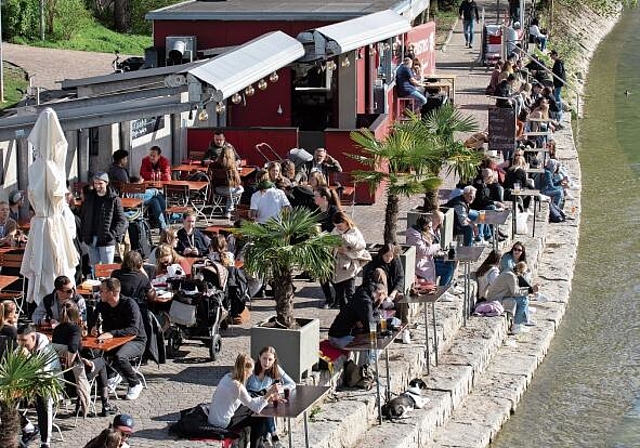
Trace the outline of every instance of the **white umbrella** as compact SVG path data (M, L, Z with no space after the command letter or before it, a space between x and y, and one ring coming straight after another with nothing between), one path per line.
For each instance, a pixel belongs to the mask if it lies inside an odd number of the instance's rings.
M75 236L75 220L69 209L65 196L67 192L66 181L67 177L65 165L68 145L54 109L46 108L40 114L28 138L34 149L37 159L28 167L28 198L36 214L31 220L29 236L20 272L28 279L27 301L40 303L44 296L53 291L55 278L64 274L73 281L76 267L79 261L77 252L73 243Z

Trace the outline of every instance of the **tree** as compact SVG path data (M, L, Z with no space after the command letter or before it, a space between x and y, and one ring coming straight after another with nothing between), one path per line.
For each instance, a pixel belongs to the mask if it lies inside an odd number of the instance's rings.
M420 119L415 115L410 115L410 120L395 123L394 127L387 137L381 140L377 139L369 129L365 128L355 131L350 134L352 140L363 150L364 154L360 155L352 154L346 154L368 168L367 170L356 170L351 173L356 181L369 184L371 190L377 189L379 185L386 183L387 202L385 212L384 243L396 243L396 236L397 220L399 212L399 199L424 192L427 189L437 188L442 181L437 174L426 169L426 163L430 158L439 153L438 149L433 146L438 142L424 131L420 125Z
M0 361L0 447L17 448L20 429L20 418L17 408L20 401L33 402L37 396L50 397L56 397L61 391L62 383L53 372L45 371L45 366L51 362L56 353L52 351L48 354L26 354L21 350L14 351L7 349Z
M129 33L131 30L131 0L114 0L114 26L116 32L125 33Z
M276 325L288 328L295 328L297 324L293 315L293 301L294 297L293 282L294 271L304 271L313 273L314 277L323 281L329 278L333 271L334 259L333 248L340 246L340 237L319 231L319 215L304 208L295 208L290 211L283 211L281 218L272 218L264 224L246 222L235 232L247 241L243 267L248 273L273 281L274 297L276 304Z

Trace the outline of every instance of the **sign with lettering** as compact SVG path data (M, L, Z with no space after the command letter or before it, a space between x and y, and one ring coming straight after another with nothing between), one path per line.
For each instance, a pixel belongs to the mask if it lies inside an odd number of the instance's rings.
M516 121L515 110L512 108L506 108L492 107L488 109L489 119L488 129L489 135L489 143L488 141L489 150L504 151L512 151L515 149L516 133Z
M436 69L435 33L435 22L432 21L425 24L414 27L407 34L406 48L411 44L416 57L421 61L423 74L426 75L434 73Z
M131 121L131 140L133 140L148 134L156 132L164 127L164 115L157 117L140 118L140 119Z

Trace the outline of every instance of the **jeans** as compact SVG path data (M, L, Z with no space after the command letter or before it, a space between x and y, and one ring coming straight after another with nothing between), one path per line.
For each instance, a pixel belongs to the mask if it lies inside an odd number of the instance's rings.
M417 108L421 108L427 103L427 99L420 91L416 89L409 94L410 97L414 99L417 106Z
M341 308L349 302L353 296L355 292L355 278L351 278L342 282L334 284L335 294L335 301Z
M547 37L542 37L540 36L536 38L539 44L540 50L544 52L546 48L547 41Z
M527 296L518 296L513 298L516 302L516 311L514 317L514 324L521 324L525 323L529 321L529 313L528 306L529 302Z
M469 45L473 45L474 26L474 22L472 18L471 20L463 20L463 30L465 38L466 43Z
M127 343L120 348L115 355L114 362L114 367L124 378L128 383L130 388L137 385L140 381L130 362L132 359L140 357L143 355L145 348L145 342L134 340Z
M478 234L479 238L483 239L488 239L492 237L491 227L486 224L478 224ZM475 223L478 219L479 215L478 211L471 209L468 214L469 219Z
M561 95L562 86L556 87L554 86L553 94L557 104L559 111L557 112L558 116L558 121L562 121L563 115L563 105Z
M115 250L115 246L97 246L97 237L93 237L92 245L86 245L87 250L89 257L91 266L98 264L111 264L114 262Z
M556 206L561 207L562 201L563 201L564 193L563 189L561 187L558 187L554 188L541 190L542 194L549 196L553 202Z
M155 195L150 198L143 203L149 211L150 215L154 217L158 222L161 230L167 229L167 225L165 220L166 202L164 196L160 195Z
M266 434L267 423L264 420L268 420L262 417L252 417L253 411L242 404L235 412L231 419L227 429L234 431L245 427L250 426L251 430L250 435L250 448L257 448L262 445L259 443L262 436Z
M455 270L457 264L453 261L447 261L441 258L434 258L436 275L439 279L439 286L444 286L450 283L453 277Z
M244 189L242 186L234 187L230 187L220 186L215 188L216 194L227 197L225 209L226 213L230 212L234 210L234 205L233 197L240 197L244 191Z
M53 400L49 397L36 396L35 405L41 442L43 444L49 444L51 440L51 436L53 423Z

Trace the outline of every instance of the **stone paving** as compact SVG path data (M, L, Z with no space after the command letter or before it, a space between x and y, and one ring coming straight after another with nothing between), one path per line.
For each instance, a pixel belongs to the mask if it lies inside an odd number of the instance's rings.
M249 351L249 327L273 314L273 299L257 299L252 302L251 324L231 327L223 333L222 353L216 362L208 361L208 350L200 342L188 342L181 347L181 357L158 367L152 363L142 368L149 386L136 401L118 400L121 411L133 415L136 421L136 432L131 444L136 448L153 447L189 447L203 446L203 442L193 442L172 439L167 433L167 423L176 420L179 410L210 400L213 391L220 378L229 370L237 353ZM110 73L113 55L36 48L4 44L5 59L23 67L30 75L37 74L36 85L55 88L54 81ZM480 129L486 128L487 122L486 106L488 101L484 94L484 88L488 82L488 72L479 65L479 51L464 48L461 36L461 24L459 23L445 52L439 52L437 56L438 71L457 74L457 103L462 111L472 115L477 119ZM62 430L64 441L55 433L52 446L58 448L68 448L82 446L108 424L108 418L88 418L74 427L74 418L68 418L63 409L55 420ZM319 317L322 331L324 336L337 311L321 309L323 298L318 284L302 281L297 283L296 314L301 317ZM374 206L356 206L353 211L356 223L363 232L368 243L381 243L385 201L381 200ZM401 200L399 230L405 231L406 211L422 203L419 197ZM480 44L478 34L475 45L478 49ZM120 395L124 396L125 390L119 390ZM452 181L448 179L446 184L451 185Z

